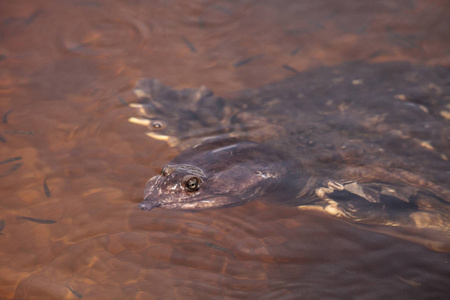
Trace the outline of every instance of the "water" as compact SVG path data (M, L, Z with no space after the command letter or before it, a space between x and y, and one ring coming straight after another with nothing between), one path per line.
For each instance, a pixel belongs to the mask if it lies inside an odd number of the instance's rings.
M378 62L401 60L422 64L449 66L448 1L379 1L375 2L325 1L304 4L297 1L200 1L194 2L158 1L1 1L0 111L4 117L0 126L1 144L0 161L18 156L22 159L0 165L1 179L0 219L5 221L0 240L0 299L75 299L77 293L88 299L228 299L241 298L324 299L349 298L444 299L449 295L450 254L430 251L424 246L379 233L363 230L318 213L297 211L289 207L258 201L234 208L193 213L155 209L147 213L137 209L147 179L159 173L162 166L178 154L178 150L146 137L144 128L126 122L136 112L122 103L136 101L131 89L140 78L156 78L176 88L194 88L205 85L220 95L247 88L260 87L321 65L334 65L351 60ZM27 220L19 217L35 218L42 222ZM56 220L52 225L41 220ZM44 188L45 180L49 193Z

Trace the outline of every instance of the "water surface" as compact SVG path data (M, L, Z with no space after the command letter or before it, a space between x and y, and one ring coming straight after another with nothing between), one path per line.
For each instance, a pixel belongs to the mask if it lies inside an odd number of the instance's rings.
M407 61L416 64L450 66L449 1L317 1L313 2L285 1L41 1L0 1L0 30L0 161L21 156L0 166L0 209L0 219L4 221L0 239L0 299L75 299L80 296L87 299L299 299L381 299L445 299L450 292L450 254L430 251L426 247L378 233L366 231L315 213L299 212L288 207L257 201L235 208L194 213L156 209L147 214L137 208L146 180L160 171L161 167L177 154L177 150L145 136L145 129L126 122L136 112L123 104L135 101L132 90L138 79L148 77L157 78L176 88L207 86L220 95L277 81L318 66L328 66L355 60L370 62Z

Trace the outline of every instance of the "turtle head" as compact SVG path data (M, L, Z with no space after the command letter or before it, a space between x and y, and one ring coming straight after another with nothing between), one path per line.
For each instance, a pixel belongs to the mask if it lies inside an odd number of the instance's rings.
M171 146L177 146L182 141L197 136L212 135L216 132L221 130L220 126L225 114L224 100L214 95L212 91L204 86L197 89L190 89L176 90L162 84L157 79L144 79L139 81L134 91L138 99L138 103L129 104L138 110L139 117L130 117L129 121L136 124L145 126L149 129L146 134L151 138L167 142Z

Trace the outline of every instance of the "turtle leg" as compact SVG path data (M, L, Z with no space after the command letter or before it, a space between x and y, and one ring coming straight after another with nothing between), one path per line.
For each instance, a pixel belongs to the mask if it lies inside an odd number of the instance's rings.
M318 197L326 202L327 204L323 209L323 211L327 212L329 214L337 217L341 217L346 216L343 212L339 207L338 203L329 197L329 195L335 191L343 191L344 189L344 185L338 182L334 181L330 181L327 183L327 187L321 187L316 189L315 192Z
M335 181L327 181L327 187L320 187L315 189L315 193L321 200L325 201L326 205L322 210L333 216L343 218L349 219L353 221L360 221L365 220L372 215L372 217L376 216L382 213L383 208L379 206L380 199L379 198L379 192L368 187L360 184L356 181L351 180L347 181L343 181L339 182ZM335 192L346 192L348 200L340 204L330 195ZM369 210L373 213L368 213L367 209L362 208L367 205L376 205Z
M315 195L325 202L326 204L325 206L311 205L303 205L296 207L300 210L315 211L325 212L333 216L340 217L346 216L339 207L338 203L329 196L331 194L336 191L344 191L344 185L336 181L330 181L327 183L327 187L320 187L315 189Z

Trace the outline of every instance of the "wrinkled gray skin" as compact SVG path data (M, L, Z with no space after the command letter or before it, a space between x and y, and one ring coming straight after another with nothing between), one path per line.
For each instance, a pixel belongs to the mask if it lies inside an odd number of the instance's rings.
M288 166L282 154L262 148L258 143L244 141L236 142L232 140L225 144L221 141L208 143L194 149L186 151L164 167L160 175L152 177L147 183L144 193L144 201L138 205L142 210L149 210L155 207L171 209L198 210L213 208L218 208L243 204L253 199L267 195L280 188L286 178L295 178L300 184L302 172L299 165L295 175L289 173L292 167ZM193 190L186 186L190 179L198 182L198 187Z
M296 203L299 209L318 210L359 225L424 244L435 250L450 251L450 128L448 124L450 116L450 70L438 67L413 66L405 63L364 64L355 63L329 68L319 68L261 88L237 93L228 100L218 97L205 88L176 91L152 79L141 80L135 91L141 103L133 106L139 109L140 118L130 118L131 122L146 125L149 129L149 137L164 141L180 150L180 155L165 169L170 171L149 180L144 193L145 200L139 206L146 211L155 207L194 210L223 207L241 204L264 195L296 190L295 196L290 196ZM185 188L185 181L192 176L198 177L200 184L198 191L188 192ZM160 121L164 126L153 126L154 121ZM387 227L396 227L397 231L389 231Z

